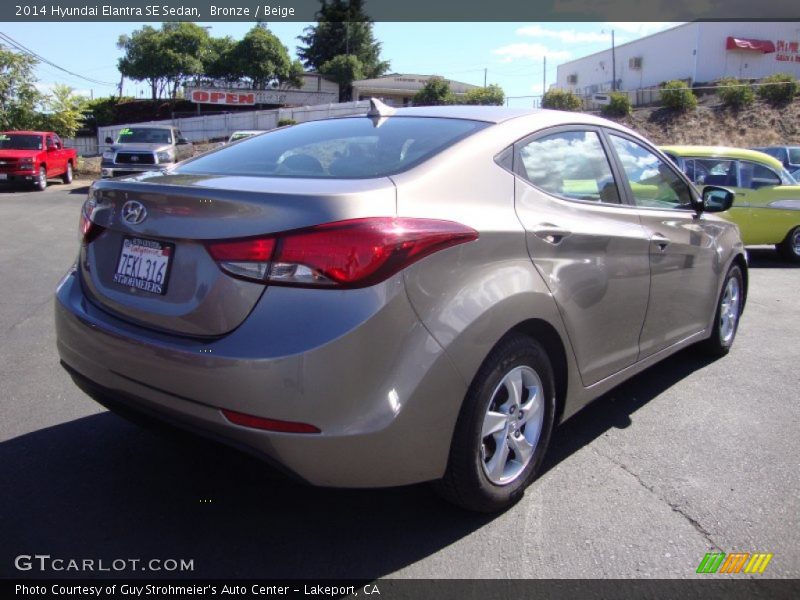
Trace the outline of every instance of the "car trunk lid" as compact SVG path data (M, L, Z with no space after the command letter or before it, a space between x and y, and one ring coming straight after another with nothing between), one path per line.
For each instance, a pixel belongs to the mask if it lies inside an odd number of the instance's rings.
M137 178L98 181L91 191L93 203L92 220L100 228L98 233L81 251L80 271L86 292L93 301L119 317L162 331L193 336L220 336L236 328L249 314L265 290L265 285L239 279L222 272L207 250L206 243L215 240L244 238L291 230L335 221L371 216L396 216L395 188L388 178L365 180L326 180L160 174L149 174Z

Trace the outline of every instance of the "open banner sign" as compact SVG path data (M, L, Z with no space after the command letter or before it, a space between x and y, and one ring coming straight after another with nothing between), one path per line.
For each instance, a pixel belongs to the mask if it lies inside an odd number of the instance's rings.
M256 102L255 92L237 92L195 89L191 93L190 98L192 102L196 103L230 105L254 105Z

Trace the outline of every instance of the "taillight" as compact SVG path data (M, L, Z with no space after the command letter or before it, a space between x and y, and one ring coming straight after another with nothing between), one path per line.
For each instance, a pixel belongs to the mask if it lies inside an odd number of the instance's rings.
M221 409L222 413L229 422L241 426L256 429L288 433L310 433L312 434L321 433L320 429L313 425L304 423L278 420L255 416L226 409Z
M92 221L92 215L95 205L94 200L87 200L82 207L79 223L79 232L82 244L86 245L96 238L103 229L103 228Z
M208 250L221 269L234 276L262 283L309 287L337 287L354 288L370 286L384 280L413 263L437 251L479 238L477 231L463 225L448 221L424 219L380 217L340 221L298 230L255 238L208 242Z

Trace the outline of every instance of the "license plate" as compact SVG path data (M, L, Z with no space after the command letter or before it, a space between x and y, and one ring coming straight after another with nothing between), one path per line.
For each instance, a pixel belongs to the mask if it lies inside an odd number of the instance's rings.
M171 259L174 253L174 244L133 237L124 237L122 247L113 279L115 283L131 288L158 295L166 294Z
M0 180L7 180L8 176L7 174L0 174Z

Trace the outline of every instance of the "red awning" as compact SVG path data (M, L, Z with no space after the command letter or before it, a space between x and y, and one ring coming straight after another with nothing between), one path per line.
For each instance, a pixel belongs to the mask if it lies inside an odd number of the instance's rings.
M745 39L743 38L727 37L726 46L726 50L741 50L754 51L764 53L773 53L776 51L775 46L772 41L767 40Z

